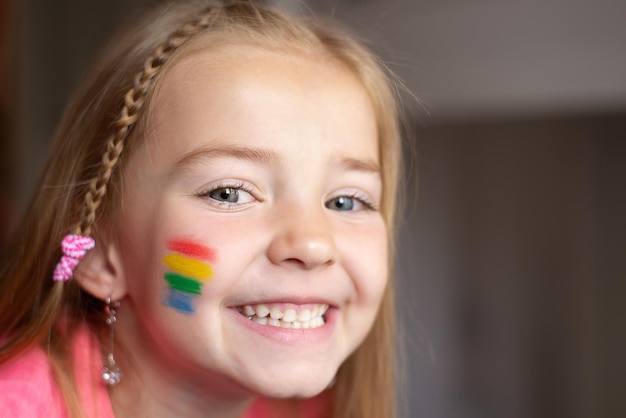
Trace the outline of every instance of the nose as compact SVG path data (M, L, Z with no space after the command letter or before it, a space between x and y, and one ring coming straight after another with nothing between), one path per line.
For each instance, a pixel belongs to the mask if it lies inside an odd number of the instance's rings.
M283 214L276 220L274 234L268 248L268 257L273 264L309 270L320 267L334 265L337 260L337 250L329 220L324 216L323 209L319 209L321 213L315 214L308 211L297 213L292 212Z

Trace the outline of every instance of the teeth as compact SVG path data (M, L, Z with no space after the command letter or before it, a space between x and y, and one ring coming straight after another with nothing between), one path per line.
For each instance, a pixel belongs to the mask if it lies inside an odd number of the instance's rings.
M298 317L298 313L293 309L286 309L284 313L282 318L283 322L290 323L294 322L297 318Z
M255 322L262 325L267 325L268 320L267 319L266 317L261 317L255 316L251 318L251 319Z
M274 307L270 311L270 317L277 320L283 318L283 312L278 309Z
M280 327L281 321L279 319L275 319L270 317L267 321L267 325L270 325Z
M306 309L304 309L298 313L298 318L297 316L298 321L303 322L307 322L311 319L312 313L310 310Z
M260 304L262 305L256 305L256 315L260 317L266 317L270 312L269 308L265 305Z
M285 328L302 329L318 328L325 324L324 315L329 307L327 304L312 305L310 309L306 308L298 310L292 308L288 308L283 311L278 305L270 305L260 304L258 305L246 305L238 309L240 313L256 323L263 325L267 325Z

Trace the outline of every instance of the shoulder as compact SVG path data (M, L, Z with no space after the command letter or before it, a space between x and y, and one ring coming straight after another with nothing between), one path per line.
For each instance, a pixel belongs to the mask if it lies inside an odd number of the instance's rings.
M8 362L0 365L0 417L8 416L33 417L41 416L56 417L64 417L65 415L60 392L55 383L50 362L46 354L39 348L33 348Z

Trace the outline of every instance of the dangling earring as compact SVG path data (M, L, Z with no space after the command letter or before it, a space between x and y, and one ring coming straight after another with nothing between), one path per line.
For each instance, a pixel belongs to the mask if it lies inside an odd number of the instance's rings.
M102 374L102 378L107 385L112 386L117 384L120 382L122 374L116 364L113 353L114 345L114 326L117 319L116 316L116 312L120 305L119 301L112 301L110 297L107 297L106 301L105 312L107 316L106 323L109 327L110 334L109 337L109 352L106 359Z

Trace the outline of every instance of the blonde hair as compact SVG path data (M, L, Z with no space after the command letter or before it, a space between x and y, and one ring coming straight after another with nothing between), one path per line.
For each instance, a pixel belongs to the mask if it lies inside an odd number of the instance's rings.
M15 243L1 271L0 290L0 330L7 341L0 349L0 362L5 362L37 344L44 347L49 354L68 407L74 417L82 414L71 370L64 334L71 331L76 323L86 321L95 333L102 328L101 304L82 291L76 282L53 282L51 278L54 267L60 256L59 243L68 232L90 236L107 227L105 219L117 206L120 184L120 167L139 141L145 126L151 98L162 74L183 55L209 44L251 45L259 48L307 51L324 54L354 73L370 96L377 118L383 185L382 213L387 224L390 247L394 241L396 201L399 174L401 145L394 85L383 65L371 53L345 33L327 28L314 19L295 18L242 1L225 4L215 1L181 2L158 9L144 21L118 36L97 62L75 96L60 125L36 196L23 222ZM331 393L335 418L378 418L395 416L394 335L393 285L389 280L380 310L371 331L364 342L340 368ZM60 318L67 320L62 332L57 325ZM389 263L391 269L394 253L391 247Z

